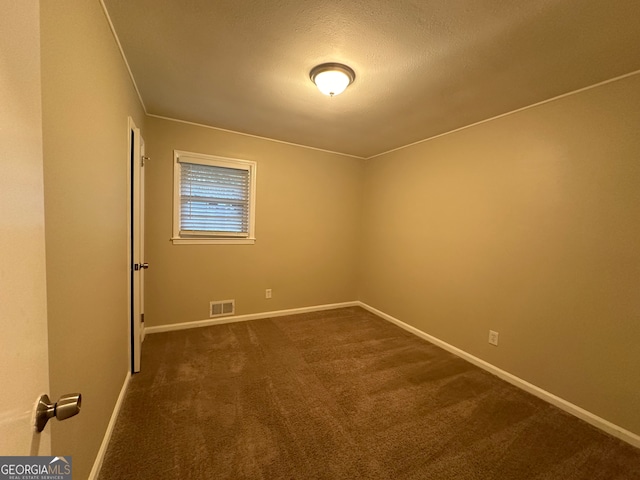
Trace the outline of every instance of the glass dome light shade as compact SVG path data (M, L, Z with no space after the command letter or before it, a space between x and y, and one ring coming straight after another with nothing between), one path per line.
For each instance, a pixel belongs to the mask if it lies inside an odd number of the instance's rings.
M349 67L338 64L324 64L316 67L312 70L310 76L312 80L323 94L330 96L339 95L351 84L355 78L355 73Z

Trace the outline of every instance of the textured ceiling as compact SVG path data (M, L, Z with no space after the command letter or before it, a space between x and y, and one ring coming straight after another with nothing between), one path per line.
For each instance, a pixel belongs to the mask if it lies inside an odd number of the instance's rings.
M368 157L640 69L640 0L371 0L103 0L148 113L363 157ZM308 78L312 67L323 62L341 62L354 68L357 80L341 95L333 98L322 95Z

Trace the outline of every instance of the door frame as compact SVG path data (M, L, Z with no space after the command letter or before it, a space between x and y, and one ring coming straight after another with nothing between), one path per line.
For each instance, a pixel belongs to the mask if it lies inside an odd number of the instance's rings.
M128 229L127 244L128 272L127 281L129 321L129 339L128 346L131 363L130 367L133 374L139 372L141 367L141 349L144 336L144 327L140 317L144 313L143 304L143 270L135 270L134 265L143 263L141 247L139 240L141 235L140 228L136 228L136 219L143 218L141 211L144 207L143 192L144 182L139 182L144 175L142 158L143 154L144 142L141 136L140 131L131 117L128 117L128 149L127 154L128 198L127 221Z

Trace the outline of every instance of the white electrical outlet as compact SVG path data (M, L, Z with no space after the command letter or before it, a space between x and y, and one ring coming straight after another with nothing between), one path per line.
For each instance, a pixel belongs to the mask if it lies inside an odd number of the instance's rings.
M489 332L489 337L488 342L493 345L498 347L498 343L499 333L495 331L491 330Z
M266 289L265 292L265 298L268 299L272 298L272 289Z

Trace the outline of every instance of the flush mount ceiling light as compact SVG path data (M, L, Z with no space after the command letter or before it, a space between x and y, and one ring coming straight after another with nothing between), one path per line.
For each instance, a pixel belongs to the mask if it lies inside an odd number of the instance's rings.
M345 65L336 63L327 63L316 66L310 71L310 78L316 85L320 91L324 94L332 97L341 93L355 80L355 72L349 67Z

